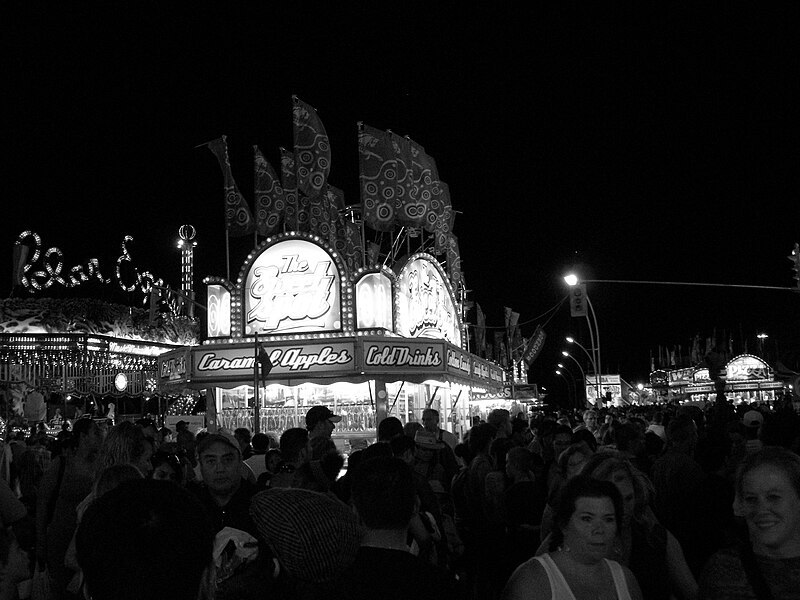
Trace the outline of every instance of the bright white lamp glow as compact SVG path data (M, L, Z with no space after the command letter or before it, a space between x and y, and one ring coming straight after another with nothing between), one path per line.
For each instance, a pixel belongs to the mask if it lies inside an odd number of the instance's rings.
M564 276L564 280L569 286L573 286L577 285L579 280L577 276L577 275L571 273Z

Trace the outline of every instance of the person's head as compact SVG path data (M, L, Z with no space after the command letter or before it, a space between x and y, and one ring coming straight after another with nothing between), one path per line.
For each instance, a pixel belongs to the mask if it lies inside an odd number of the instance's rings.
M335 427L335 423L341 422L341 416L336 415L326 406L320 405L311 407L307 412L305 417L306 425L310 438L317 437L330 437Z
M377 430L377 440L383 442L387 442L395 437L403 435L403 423L396 417L390 416L383 419L379 424Z
M596 453L586 462L581 470L581 474L602 480L612 482L617 488L622 498L625 519L642 519L652 496L652 486L646 476L636 469L627 457L617 451L606 450Z
M758 436L759 430L763 424L764 420L763 414L756 410L752 410L745 412L742 418L742 422L745 427L745 434L748 439L756 439Z
M406 530L415 508L415 490L410 467L400 459L393 457L378 457L363 461L354 472L352 484L352 502L362 522L368 529L383 530Z
M418 431L425 429L421 423L414 421L410 421L403 426L403 433L404 435L413 439Z
M413 464L416 451L416 445L414 439L404 435L394 438L389 443L393 456L402 460L407 464Z
M155 453L151 459L153 470L150 476L156 480L162 480L171 481L180 485L184 484L184 476L183 467L179 458L176 454L160 450Z
M555 459L557 459L560 455L573 441L573 433L570 427L563 425L556 425L556 426L552 434L552 447Z
M532 452L526 448L522 447L514 447L509 449L506 456L505 469L506 474L511 480L526 479L533 479L535 466Z
M586 428L581 428L573 432L572 444L573 443L585 442L590 448L594 452L596 452L598 447L598 443L596 438L590 429Z
M281 451L277 448L273 448L268 450L265 454L265 465L266 469L269 473L273 474L277 473L278 468L282 460L283 460Z
M490 445L490 451L489 453L495 469L505 473L506 459L507 453L514 445L510 438L495 438Z
M618 450L633 456L641 456L644 452L644 431L637 425L631 422L622 423L618 422L613 425L613 435L614 441Z
M590 431L595 431L598 427L598 413L594 410L590 409L583 412L583 421L585 425Z
M158 428L152 418L147 417L136 419L135 424L141 428L145 436L150 439L152 444L155 445L159 438Z
M438 411L432 408L425 408L422 413L422 424L424 429L432 433L438 433L440 419L440 415Z
M132 464L142 472L143 476L148 476L153 467L150 461L154 451L154 441L145 435L145 430L140 426L128 421L123 421L109 430L99 452L98 459L98 468L103 469L115 464Z
M284 462L298 466L308 460L310 454L309 441L309 434L308 430L300 428L289 428L281 435L279 443L281 455Z
M143 475L139 469L130 464L123 463L110 466L100 471L95 479L93 487L93 491L95 498L102 496L126 481L143 479Z
M759 451L746 456L740 466L736 478L736 514L745 518L754 550L758 554L779 558L800 557L800 456L784 448L775 446L766 446Z
M227 431L221 429L214 433L210 433L202 438L198 445L198 458L203 481L212 495L222 497L234 494L241 484L242 456L238 440Z
M280 564L281 570L290 582L299 582L315 585L328 584L341 574L354 560L360 544L362 532L355 514L346 504L325 494L305 489L293 488L271 488L254 495L250 505L250 514L261 538L267 543Z
M495 427L497 431L496 437L510 437L512 430L511 419L510 412L506 409L497 408L490 411L486 421Z
M679 415L669 421L666 431L667 442L671 447L691 455L694 452L698 439L697 427L695 421L687 415Z
M432 433L425 429L419 429L415 435L414 440L416 448L415 453L416 460L422 462L436 462L438 455L438 451L444 449L446 444L438 440L438 436L434 433Z
M262 454L266 453L269 448L269 435L260 432L253 435L251 442L253 451L258 454Z
M239 427L234 429L234 436L239 443L240 449L243 453L250 447L251 441L251 433L249 429L243 427Z
M557 458L557 464L562 475L565 479L569 479L579 474L584 465L594 453L585 442L579 442L569 445Z
M83 572L88 593L96 600L154 600L164 598L175 600L196 600L202 588L210 584L214 532L199 501L185 489L160 481L139 479L124 482L91 503L81 520L76 535L77 560ZM142 585L144 573L147 584Z
M88 454L97 454L103 441L103 432L94 420L88 417L84 417L76 420L73 426L71 443L72 447L79 451Z
M573 558L582 563L589 564L601 561L610 551L622 520L623 511L621 498L618 490L612 483L579 475L566 482L557 495L554 507L554 522L550 550L560 547L572 553Z
M495 426L488 423L482 423L471 428L469 432L469 439L468 443L470 452L473 457L483 453L488 453L490 445L497 435L497 430Z

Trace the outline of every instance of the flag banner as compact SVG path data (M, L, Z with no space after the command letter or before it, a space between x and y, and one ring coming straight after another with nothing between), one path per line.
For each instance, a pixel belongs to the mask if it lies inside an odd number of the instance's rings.
M228 235L232 237L239 237L251 234L255 228L255 223L248 204L240 192L233 177L227 149L226 136L221 137L208 143L208 149L216 156L223 174L225 199L225 219Z
M254 189L256 216L256 224L258 233L263 236L273 235L278 232L282 221L286 206L283 189L273 168L265 158L258 147L254 145L254 160L255 180Z
M333 213L328 195L327 188L315 197L309 198L309 224L310 232L319 236L326 241L333 244L335 236L335 223L333 219Z
M440 254L446 251L448 247L448 242L454 222L455 214L452 208L450 198L449 187L445 182L437 181L433 183L432 189L433 193L431 202L432 210L437 214L437 218L434 235L434 252Z
M326 192L330 203L333 209L338 212L344 211L346 207L343 190L332 185L328 184Z
M504 311L506 332L507 338L510 344L513 339L514 339L514 335L517 325L520 314L514 311L508 307L504 307Z
M331 166L331 150L328 136L323 125L314 108L293 96L293 128L294 150L296 165L297 186L299 191L307 197L315 198L323 192Z
M504 369L508 368L506 345L504 341L504 337L505 333L501 331L495 331L494 334L495 359L500 365Z
M258 350L258 361L260 369L260 380L262 384L265 384L267 378L274 366L269 357L268 353L261 343L257 342Z
M455 235L449 234L446 249L448 273L452 284L455 287L463 283L463 277L461 269L461 263L460 254L457 237Z
M478 356L485 358L486 356L486 321L484 312L478 303L476 303L476 347Z
M546 337L546 332L538 325L534 333L528 341L527 345L523 353L522 358L528 367L535 361L543 348Z
M367 267L371 268L377 266L380 258L380 245L374 242L369 242L367 249Z
M397 223L403 226L418 228L423 225L427 208L426 204L415 200L416 193L411 148L408 139L393 133L389 132L391 142L396 163L397 179L396 185L397 189L397 194L395 206Z
M395 221L396 173L396 163L389 136L384 132L359 123L359 174L364 223L377 231L389 231L394 227Z
M432 211L433 189L433 182L438 180L438 171L432 157L428 156L423 147L407 137L411 152L414 183L414 204L424 204L423 220L422 225L425 230L431 233L435 231L438 216Z
M298 219L298 194L296 180L294 155L284 148L280 148L281 158L281 176L286 206L284 217L284 222L287 230L292 231L300 231Z

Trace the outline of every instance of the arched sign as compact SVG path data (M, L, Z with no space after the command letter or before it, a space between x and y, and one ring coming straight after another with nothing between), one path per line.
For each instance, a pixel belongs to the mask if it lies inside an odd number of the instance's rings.
M461 346L460 318L452 290L438 263L433 258L423 254L418 254L410 257L400 271L397 282L395 294L396 316L396 333L408 338L424 337L444 339L457 346Z
M770 379L770 369L767 363L755 356L745 354L732 359L728 364L726 368L726 381L740 381Z

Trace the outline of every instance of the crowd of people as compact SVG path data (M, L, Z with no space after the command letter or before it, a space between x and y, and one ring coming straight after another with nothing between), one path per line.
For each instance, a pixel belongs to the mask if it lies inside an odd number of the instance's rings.
M309 408L303 428L291 428L278 435L239 429L192 432L184 421L172 431L146 418L114 425L86 417L65 425L56 437L37 427L10 437L0 450L0 599L294 599L436 598L440 600L595 599L800 599L800 419L790 403L740 408L719 402L706 409L673 405L512 414L499 408L474 421L462 440L446 430L436 409L425 408L419 422L404 423L393 415L379 422L376 442L343 456L331 436L341 418L324 405Z

